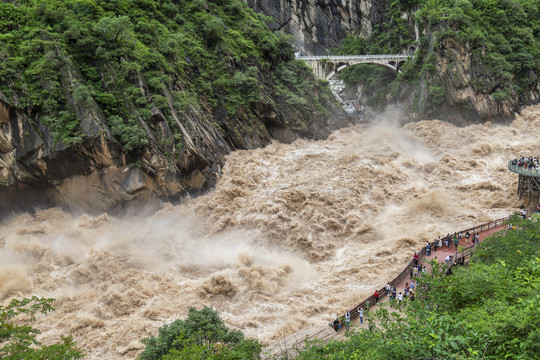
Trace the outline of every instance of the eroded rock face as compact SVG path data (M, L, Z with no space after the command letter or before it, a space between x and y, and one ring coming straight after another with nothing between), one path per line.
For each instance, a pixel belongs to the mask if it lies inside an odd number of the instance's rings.
M372 33L373 25L381 21L387 2L378 0L362 0L358 1L344 0L247 0L248 5L256 11L272 17L276 22L271 26L275 30L281 30L294 36L296 48L304 54L321 55L330 49L338 46L347 34L358 33L367 37Z
M436 53L437 61L437 71L444 85L446 92L446 103L441 110L442 117L457 122L468 122L476 120L504 121L513 118L514 113L519 110L514 104L518 104L519 100L516 94L512 100L496 101L493 96L493 91L478 89L475 85L475 79L484 77L486 72L483 64L473 58L472 52L468 49L467 44L460 43L453 38L445 37ZM529 98L532 103L537 102L540 94L539 90L540 82L536 87L530 90Z
M227 138L222 134L206 129L203 123L208 119L191 119L190 130L184 133L185 147L174 157L155 141L156 132L162 137L172 136L163 116L156 113L147 129L151 143L141 155L126 154L105 125L94 110L81 108L78 114L84 118L85 126L81 127L86 134L85 140L68 146L53 138L48 129L37 116L32 118L14 108L4 98L0 98L0 214L33 207L46 207L59 205L82 211L109 211L134 205L151 211L159 207L161 201L176 201L187 195L198 195L215 184L225 160L225 155L236 149L251 149L267 145L274 139L285 142L291 142L301 136L316 139L325 138L329 133L329 125L325 117L314 116L315 120L305 126L294 126L284 127L283 120L272 110L261 104L254 112L259 115L265 126L258 129L246 129L234 139Z

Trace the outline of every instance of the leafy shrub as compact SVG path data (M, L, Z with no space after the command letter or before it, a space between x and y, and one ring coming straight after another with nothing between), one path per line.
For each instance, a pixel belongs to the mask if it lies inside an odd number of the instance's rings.
M152 337L141 340L146 347L139 357L140 360L182 359L258 359L262 346L254 340L245 339L242 332L228 329L216 311L211 308L205 306L202 310L197 310L191 307L186 320L177 320L160 328L158 337Z
M15 319L18 318L28 319L32 322L35 318L36 314L42 313L44 314L54 310L51 305L54 299L48 298L39 298L34 296L33 298L14 299L6 306L0 306L0 359L15 360L23 359L27 360L40 359L60 360L81 359L84 354L76 346L71 337L62 337L60 342L50 345L42 345L36 338L40 331Z

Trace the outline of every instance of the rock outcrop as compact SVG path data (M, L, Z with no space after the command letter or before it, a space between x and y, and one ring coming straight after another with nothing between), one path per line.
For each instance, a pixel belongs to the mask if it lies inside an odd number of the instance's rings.
M377 0L362 0L358 1L346 0L326 0L322 1L308 0L247 0L248 5L256 11L264 14L273 18L275 22L270 26L275 30L281 30L294 36L296 49L300 52L307 55L322 55L330 49L338 46L347 34L359 34L367 38L372 32L373 26L381 21L388 2Z
M204 118L198 122L193 119L192 130L183 134L186 146L176 159L172 159L157 142L152 141L140 157L135 158L124 152L119 143L111 136L108 128L96 118L85 118L88 131L83 141L68 145L55 140L51 135L48 128L40 122L39 117L32 118L11 106L4 98L0 102L0 214L20 209L58 205L81 211L112 211L135 205L141 209L155 210L162 201L177 201L186 196L200 194L215 184L225 160L225 155L235 149L251 149L269 144L273 140L291 142L301 136L316 139L325 138L329 133L330 125L326 116L314 116L312 122L286 125L292 119L285 119L273 110L260 103L254 110L265 125L254 130L250 128L241 133L236 126L236 138L231 138L210 129L204 128ZM168 135L166 121L156 116L148 127L151 134ZM80 113L89 114L93 112L88 110Z
M461 43L452 37L445 37L435 52L436 58L437 73L446 91L446 100L442 107L437 113L438 117L460 122L465 122L476 119L495 121L505 121L513 118L515 112L520 111L516 105L520 102L515 93L512 100L498 101L493 97L493 89L483 90L478 90L473 79L484 78L486 71L483 64L473 58L473 54L466 44ZM536 86L528 90L526 96L531 103L537 103L540 99L540 82L536 82Z

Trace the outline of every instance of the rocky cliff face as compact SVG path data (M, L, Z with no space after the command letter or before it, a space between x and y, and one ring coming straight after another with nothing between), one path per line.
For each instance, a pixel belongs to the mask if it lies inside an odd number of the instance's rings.
M513 118L513 114L519 110L519 99L515 93L511 100L497 101L493 94L494 89L480 90L475 85L475 80L484 78L486 72L481 62L473 58L473 54L466 44L461 43L452 37L445 37L435 52L436 56L437 73L446 91L445 105L437 112L438 117L446 118L456 121L468 121L478 119L495 121ZM540 100L540 81L527 90L526 97L529 102L536 103Z
M490 12L480 5L474 11L456 6L451 11L457 14L449 17L444 7L428 10L429 4L404 1L385 2L377 0L370 1L258 0L246 0L250 7L275 19L274 27L294 35L297 49L306 54L320 55L338 46L347 35L354 35L363 38L356 47L347 45L339 50L343 54L354 54L358 51L365 53L392 53L403 52L412 42L417 50L414 62L401 79L394 77L389 83L362 74L349 76L347 80L352 98L358 98L357 88L365 88L368 94L357 106L367 103L378 110L389 104L397 103L407 108L416 116L442 118L456 123L473 122L480 120L507 121L523 106L540 102L540 85L537 61L518 61L508 54L520 53L522 59L538 58L533 47L518 44L531 44L535 42L532 35L537 27L531 24L529 20L537 17L533 8L528 9L528 16L518 14L504 2L495 2L499 12ZM455 40L466 36L466 32L485 35L485 41L477 44ZM497 15L505 19L520 16L527 18L517 26L506 26L496 20ZM499 66L494 58L503 59L504 65ZM382 89L386 92L386 96L380 96ZM445 31L449 34L440 38Z
M347 34L358 34L366 37L370 35L373 29L373 25L381 21L387 2L379 0L363 0L357 1L343 0L247 0L248 5L255 10L273 18L274 22L271 27L276 30L281 30L294 36L296 49L305 55L320 55L338 46Z
M274 140L290 142L301 136L316 139L325 138L336 123L328 123L326 116L315 116L311 122L297 122L291 126L286 124L295 120L281 117L274 109L261 104L254 108L264 125L255 130L246 128L242 133L236 130L234 139L203 126L209 119L193 120L192 128L184 133L185 147L177 158L173 158L154 140L139 157L125 153L105 124L99 122L99 118L84 118L89 125L85 140L68 146L53 139L47 126L41 123L39 117L32 118L11 106L4 98L0 102L0 214L30 207L59 205L80 211L115 211L127 206L137 206L151 210L156 209L161 201L176 201L187 195L197 195L215 184L225 160L225 155L235 149L251 149L267 145ZM156 113L148 127L151 135L173 136L164 118ZM82 113L91 114L91 108Z

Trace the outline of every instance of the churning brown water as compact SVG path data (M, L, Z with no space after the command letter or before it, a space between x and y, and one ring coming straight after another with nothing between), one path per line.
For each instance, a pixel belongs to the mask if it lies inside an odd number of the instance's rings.
M353 306L401 271L413 251L435 236L504 216L521 204L515 195L517 176L506 169L506 160L521 155L540 154L540 106L528 107L510 126L476 125L459 128L441 121L421 121L399 127L384 119L369 127L355 126L335 132L328 140L316 142L301 140L289 145L273 144L263 149L235 152L229 156L216 191L180 206L169 206L147 218L120 219L104 214L99 216L73 215L57 209L43 210L34 216L23 214L4 222L0 228L0 300L35 295L56 298L56 311L37 320L36 326L42 330L44 343L57 340L60 333L71 334L91 359L134 358L142 349L141 339L153 333L165 322L185 317L189 306L214 306L230 326L241 329L246 335L269 342L304 326L327 323L336 313Z

